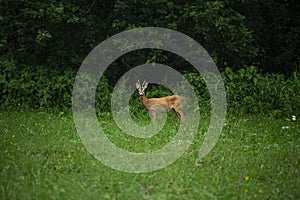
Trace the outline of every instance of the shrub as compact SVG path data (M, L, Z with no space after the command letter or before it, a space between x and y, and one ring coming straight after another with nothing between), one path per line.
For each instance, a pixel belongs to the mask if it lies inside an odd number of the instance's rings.
M233 71L231 68L227 68L221 73L225 88L228 108L229 112L253 114L255 113L270 114L276 113L282 115L296 115L299 113L294 113L300 110L300 103L299 99L300 89L299 74L295 72L290 78L286 78L281 74L261 74L256 67L250 65L250 67L241 69L237 71ZM186 78L194 88L198 98L199 105L204 106L209 105L210 97L203 77L198 73L189 73L185 74Z
M2 98L0 100L1 109L7 110L24 109L49 109L53 108L64 109L70 108L72 103L72 91L76 73L75 70L67 69L51 68L51 69L40 66L36 67L30 66L17 67L15 63L2 58L0 61L0 93ZM99 82L96 98L99 102L103 102L97 107L100 109L107 108L107 100L103 101L110 93L108 87L107 79L104 77L100 83Z
M238 70L237 72L233 72L230 68L226 68L222 75L226 89L227 99L230 111L252 113L266 113L264 114L272 113L275 111L284 114L289 115L294 114L295 111L299 110L300 103L297 98L297 94L300 94L299 89L299 76L296 72L290 78L286 79L283 75L279 74L264 74L259 73L257 68L252 66L247 68Z
M52 108L67 109L71 108L72 102L72 93L73 85L76 74L75 70L70 69L48 68L41 66L17 66L15 63L4 58L0 58L0 106L2 110L39 109L50 109ZM226 68L222 73L222 77L225 85L227 102L229 112L253 114L254 113L289 115L298 115L300 108L299 93L300 95L300 87L299 74L295 72L291 77L287 78L280 74L261 74L256 67L250 67L234 71L230 68ZM210 102L210 97L203 77L197 73L185 73L184 76L192 86L198 98L200 109L205 109L209 108ZM112 89L109 85L106 77L102 76L97 88L96 95L96 107L99 112L106 112L110 111L110 102ZM147 91L147 97L160 97L173 94L172 92L161 86L151 86ZM135 92L130 99L130 107L131 113L139 113L142 108L138 100L138 96ZM83 84L89 84L87 80ZM83 102L86 97L82 97Z

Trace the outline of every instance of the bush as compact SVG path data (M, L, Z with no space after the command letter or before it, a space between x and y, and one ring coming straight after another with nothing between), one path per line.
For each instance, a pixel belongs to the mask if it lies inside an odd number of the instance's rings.
M300 103L299 99L300 89L299 74L293 73L289 79L280 74L261 74L256 67L251 66L234 72L231 68L227 68L221 73L226 92L227 103L229 112L253 114L255 113L289 115L296 115L300 113L294 113L300 110ZM199 105L209 105L210 97L203 77L196 73L188 73L184 75L189 82L190 82L198 96Z
M15 63L4 58L0 58L0 106L2 110L39 109L50 109L54 108L63 109L67 109L71 108L72 102L72 93L73 85L76 74L75 70L68 69L64 69L26 66L18 67ZM222 77L225 85L228 107L229 112L253 114L254 113L285 115L299 115L300 105L299 97L300 91L300 78L298 73L293 73L291 77L287 78L280 74L261 74L254 66L234 71L230 68L226 68L222 73ZM203 77L196 73L185 73L185 77L193 87L195 92L198 97L198 102L201 109L209 108L210 102L210 97ZM109 85L106 77L102 76L97 88L96 95L96 107L99 112L106 112L110 111L110 101L112 89ZM151 86L147 91L147 97L159 97L173 94L162 86ZM138 113L142 107L138 100L138 96L135 92L131 98L130 103L131 107L137 108L130 108L132 113ZM88 84L87 80L84 84Z
M255 67L253 66L234 72L229 68L226 68L222 75L226 89L227 99L230 111L252 113L263 113L267 114L276 112L289 115L294 114L295 111L299 111L300 103L296 95L300 94L299 74L293 73L292 77L286 79L282 74L260 74Z
M0 92L1 96L0 105L2 110L39 109L53 109L51 108L66 109L71 108L72 102L72 90L76 74L75 70L52 68L51 69L40 66L36 67L31 66L17 67L13 61L9 61L5 59L0 59ZM98 87L96 98L99 101L105 97L111 93L109 93L107 79L103 78ZM107 101L100 101L103 102L99 107L99 109L107 108Z
M2 98L0 102L1 107L7 109L12 109L16 107L20 107L28 109L44 108L63 107L70 107L71 103L71 96L72 86L74 78L74 72L70 70L66 70L52 69L50 70L43 67L32 67L26 66L21 68L16 67L15 63L12 61L3 60L3 58L0 62L1 63L0 90Z

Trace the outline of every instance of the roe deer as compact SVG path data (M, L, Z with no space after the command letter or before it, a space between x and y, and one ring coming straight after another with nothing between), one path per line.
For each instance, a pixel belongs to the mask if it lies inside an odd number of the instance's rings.
M167 96L159 98L146 98L145 93L146 88L147 90L148 84L145 80L142 85L140 84L139 79L137 83L136 82L136 87L138 91L140 98L140 100L145 109L150 113L152 121L155 122L157 113L163 112L167 112L169 110L173 109L178 117L182 122L183 118L183 114L181 108L182 103L184 102L184 98L181 97L177 95Z

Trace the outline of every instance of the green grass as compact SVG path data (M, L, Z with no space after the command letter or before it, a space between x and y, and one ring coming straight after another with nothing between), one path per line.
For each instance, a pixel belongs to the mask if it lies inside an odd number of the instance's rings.
M300 136L299 121L293 121L286 119L258 116L227 116L226 125L214 149L204 158L198 159L197 152L199 148L209 120L207 116L202 116L199 131L188 151L174 163L163 169L149 173L134 174L117 171L105 166L88 153L77 134L71 114L57 114L41 112L20 112L18 113L0 113L1 140L0 151L0 199L256 199L300 199L299 187L300 183ZM119 146L127 150L148 151L151 147L159 148L168 142L179 124L171 113L161 135L145 141L127 136L117 128L110 115L101 122L110 139ZM288 129L281 128L288 125ZM176 123L172 123L175 119Z

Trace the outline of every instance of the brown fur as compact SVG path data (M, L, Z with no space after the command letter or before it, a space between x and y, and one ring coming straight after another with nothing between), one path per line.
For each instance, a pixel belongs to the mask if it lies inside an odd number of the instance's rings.
M177 116L180 120L183 120L183 114L181 108L182 103L184 102L184 98L181 97L177 95L168 96L159 98L150 98L148 99L145 95L145 91L148 85L149 84L144 81L144 82L141 86L139 82L136 85L136 86L139 92L141 102L144 107L150 113L153 123L156 119L156 114L162 112L166 112L170 110L174 110Z

